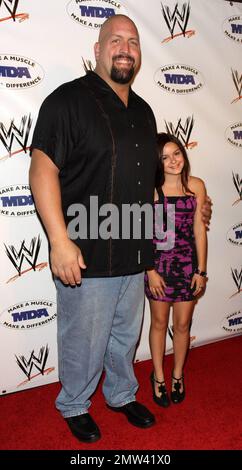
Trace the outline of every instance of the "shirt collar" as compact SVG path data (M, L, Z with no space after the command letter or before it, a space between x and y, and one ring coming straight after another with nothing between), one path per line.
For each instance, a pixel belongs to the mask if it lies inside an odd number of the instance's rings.
M96 92L100 95L108 95L117 102L117 101L121 104L119 105L125 106L122 101L106 81L101 78L98 74L93 71L89 71L87 72L87 76L88 82L90 79L90 81L95 88ZM136 100L136 96L130 86L129 90L128 107L128 108L132 107Z

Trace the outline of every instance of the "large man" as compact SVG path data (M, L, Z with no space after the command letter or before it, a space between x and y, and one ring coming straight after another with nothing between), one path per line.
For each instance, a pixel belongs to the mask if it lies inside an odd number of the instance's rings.
M141 59L139 36L135 24L126 16L118 15L108 19L101 27L99 39L95 46L96 69L85 76L63 85L49 95L42 105L33 137L30 181L37 208L46 230L50 245L51 268L56 280L58 311L58 339L59 371L62 388L56 400L56 405L75 436L81 441L96 441L101 436L98 427L88 412L90 397L95 390L104 367L105 373L103 392L109 409L125 413L131 424L140 427L148 427L154 424L154 416L142 405L134 399L138 384L134 374L132 362L141 327L144 297L144 285L143 274L145 267L152 265L152 251L151 240L135 237L124 239L112 236L102 239L92 218L90 196L98 196L98 208L107 203L115 204L120 211L123 204L152 204L157 156L155 119L149 106L131 90L130 84L139 70ZM81 203L87 209L90 232L87 238L78 238L73 242L68 235L67 225L71 218L67 213L71 205Z
M96 69L85 76L63 85L48 96L41 107L32 143L32 160L30 172L30 181L36 205L49 239L51 266L57 288L59 373L62 387L55 403L73 433L80 441L91 442L100 438L100 430L88 412L90 397L95 390L104 367L105 373L103 392L109 409L124 413L131 424L144 428L155 424L154 416L141 404L134 399L138 384L134 374L132 362L141 327L144 298L144 268L153 266L152 241L143 237L124 237L110 229L110 236L101 237L100 230L106 208L114 204L120 214L125 204L152 204L157 160L155 119L149 105L133 92L130 85L140 67L141 57L138 31L134 23L126 16L118 15L108 19L101 27L99 40L95 45ZM79 232L83 234L88 225L89 235L76 237L67 227L81 204L87 210L87 220L83 215ZM100 213L98 223L92 212L94 195L98 203L94 213ZM141 230L143 234L143 220L140 216ZM119 234L123 228L123 219L119 228Z

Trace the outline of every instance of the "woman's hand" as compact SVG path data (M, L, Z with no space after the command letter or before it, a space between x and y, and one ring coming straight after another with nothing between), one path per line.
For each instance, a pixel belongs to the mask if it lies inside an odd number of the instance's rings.
M156 270L150 270L148 271L147 271L149 286L151 292L154 297L162 297L165 295L165 291L164 290L166 286L164 279L158 274Z
M192 280L191 284L191 288L192 290L195 286L195 289L193 293L194 296L198 295L203 293L206 285L206 281L207 281L205 277L198 274L194 274Z

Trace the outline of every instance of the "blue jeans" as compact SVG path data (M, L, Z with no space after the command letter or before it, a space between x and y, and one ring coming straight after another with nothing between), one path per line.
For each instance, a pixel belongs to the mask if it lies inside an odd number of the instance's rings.
M144 300L144 273L139 273L134 275L99 278L84 278L80 286L72 287L63 285L60 280L56 280L57 296L57 318L58 340L59 374L62 388L56 400L56 406L64 418L86 413L91 403L90 398L96 388L103 370L105 368L105 377L103 385L103 391L106 401L110 406L118 407L135 400L135 395L138 385L133 368L133 361L136 345L139 337L143 314Z

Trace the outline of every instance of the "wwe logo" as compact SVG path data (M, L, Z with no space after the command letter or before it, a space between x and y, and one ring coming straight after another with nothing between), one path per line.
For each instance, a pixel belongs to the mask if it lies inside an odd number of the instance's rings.
M237 292L230 297L231 298L238 294L238 293L242 292L241 286L242 284L242 270L241 268L240 272L236 269L232 269L231 267L231 271L232 277L235 283L237 288Z
M47 361L49 354L49 348L47 344L46 347L41 347L39 351L38 358L34 353L34 349L31 353L29 359L27 359L23 356L17 356L15 355L17 363L17 364L23 372L27 377L27 380L20 384L18 385L24 385L22 384L27 383L32 379L39 375L43 375L47 373L47 374L54 370L53 366L52 368L45 369ZM32 376L31 375L33 368L37 369L38 373Z
M32 123L31 114L27 115L24 115L21 120L19 127L17 127L13 119L10 124L8 130L1 121L0 124L0 141L8 152L8 154L3 157L0 157L0 161L10 157L15 154L22 152L26 153L29 148L27 144ZM20 149L16 150L12 152L13 142L17 142Z
M239 175L240 174L234 174L232 171L233 182L237 191L239 195L239 199L238 199L231 205L236 205L238 203L242 200L242 180Z
M194 120L193 116L187 118L184 125L182 125L181 118L178 121L176 126L174 126L172 122L169 122L165 121L165 124L167 133L175 135L183 144L187 149L190 148L197 146L197 142L190 142L190 139L191 135L194 125Z
M231 69L232 73L232 78L236 89L238 94L238 97L231 102L231 104L240 100L241 98L242 100L242 76L241 74L239 78L239 74L237 70L235 70Z
M165 6L161 3L163 17L164 17L166 24L171 34L172 35L161 42L167 42L179 36L184 36L190 37L195 34L195 30L190 30L186 31L187 26L190 15L190 10L191 10L189 2L182 5L182 9L180 12L178 8L178 3L176 3L172 14L169 7L170 6ZM174 35L174 31L176 26L177 23L182 32Z
M10 16L2 18L0 18L0 22L12 19L15 22L17 18L20 22L23 21L29 18L29 15L26 13L22 13L16 14L18 6L19 0L0 0L0 8L3 7L5 7L10 15Z
M23 274L32 270L36 271L36 269L41 270L47 266L47 263L41 263L37 265L37 261L40 249L41 243L40 235L38 238L34 237L31 241L29 248L27 248L25 244L25 240L22 241L20 249L16 250L14 246L9 246L5 245L6 253L11 262L19 274L8 280L7 283L14 280L18 278ZM22 271L22 266L25 260L31 267Z
M82 56L83 67L86 74L89 71L93 71L94 69L93 65L92 64L91 60L87 60L89 59L85 60Z

